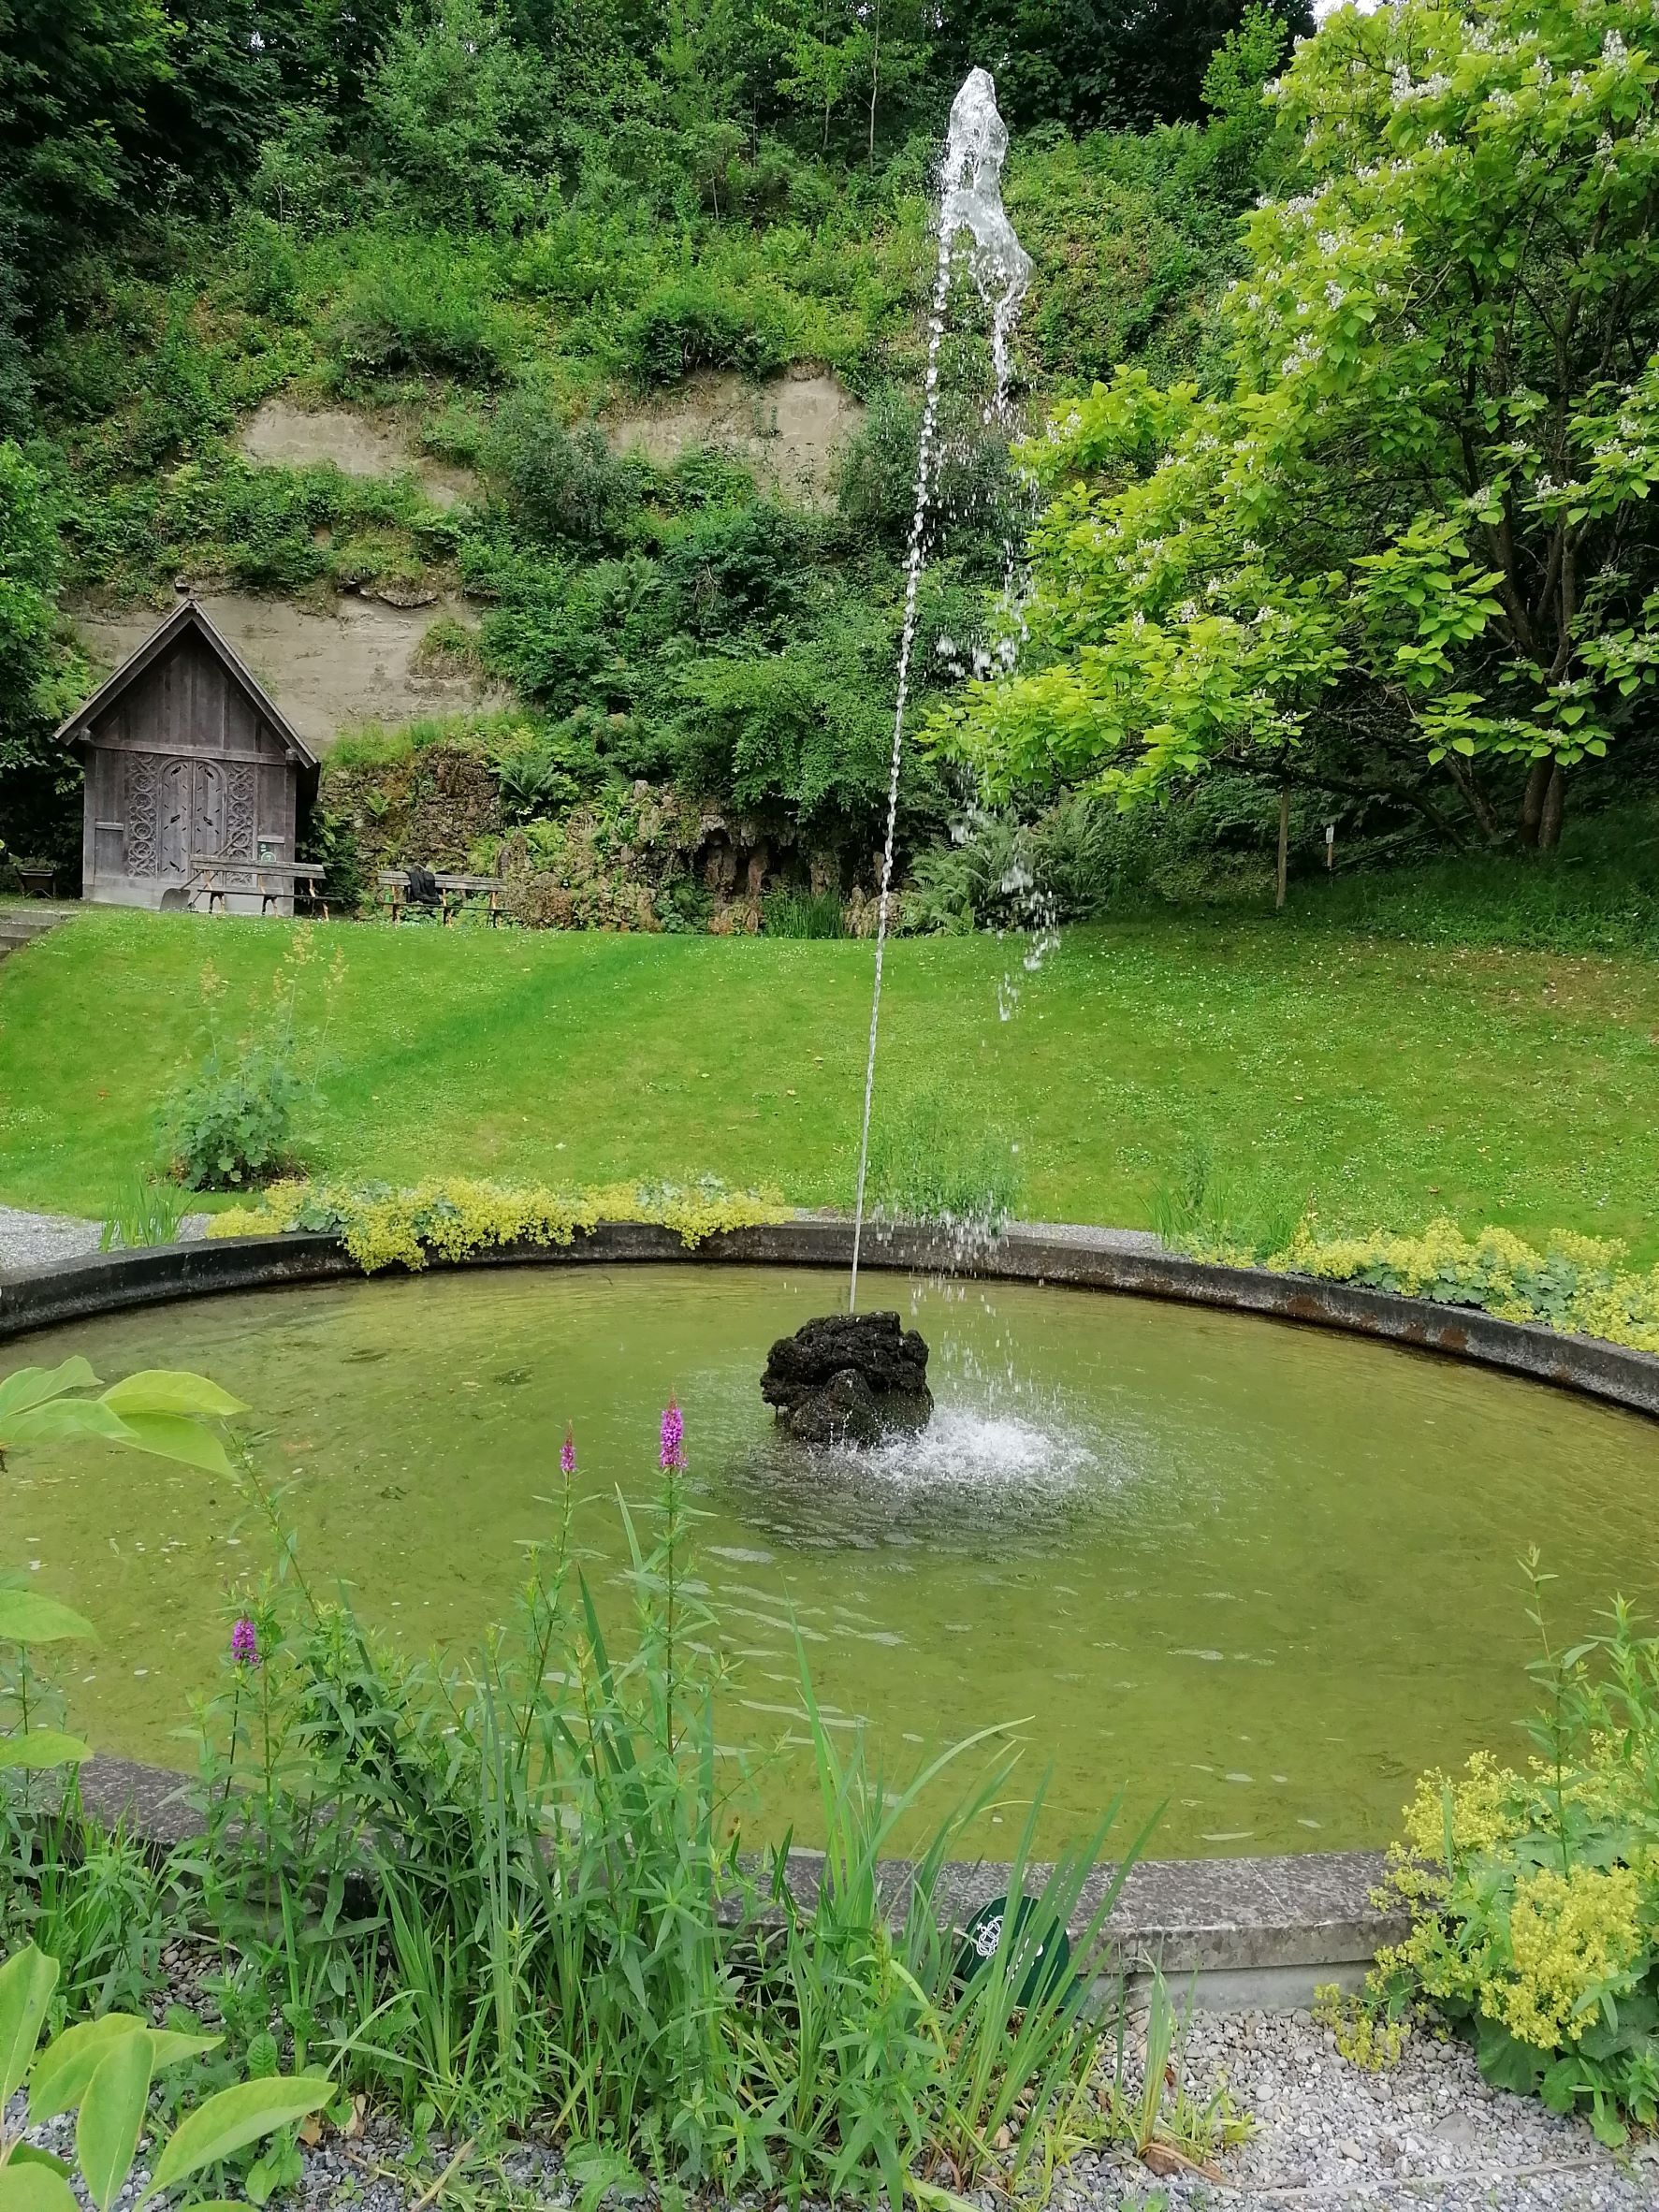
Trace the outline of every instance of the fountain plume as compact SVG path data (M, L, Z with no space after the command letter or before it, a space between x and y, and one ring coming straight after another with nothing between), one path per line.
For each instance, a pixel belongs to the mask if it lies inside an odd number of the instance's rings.
M966 231L971 240L968 267L977 290L990 311L993 363L996 380L995 416L1006 417L1010 341L1033 267L1001 205L1001 172L1009 143L1009 133L997 107L994 81L988 70L971 69L953 100L940 180L938 223L938 255L928 333L928 350L912 523L908 547L905 594L878 918L874 979L863 1106L849 1311L855 1312L867 1176L870 1124L885 948L888 929L902 741L917 620L920 583L926 554L925 534L938 459L939 362L957 239Z

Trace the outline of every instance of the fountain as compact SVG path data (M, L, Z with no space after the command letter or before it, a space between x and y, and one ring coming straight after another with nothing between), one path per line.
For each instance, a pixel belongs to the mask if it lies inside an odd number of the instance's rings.
M1006 418L1010 340L1032 269L1002 206L1000 179L1009 141L989 71L971 69L953 102L940 180L936 265L912 524L909 541L858 1167L848 1315L822 1317L773 1346L761 1390L779 1410L779 1424L802 1441L819 1444L874 1444L894 1432L924 1427L933 1409L925 1380L927 1348L916 1332L901 1332L897 1314L857 1315L857 1297L884 957L889 918L903 734L937 461L939 361L958 239L966 232L970 241L968 267L989 313L995 390L992 419Z
M932 1417L933 1399L925 1379L929 1349L917 1330L904 1331L897 1311L824 1316L808 1321L795 1334L774 1342L761 1387L763 1399L777 1409L779 1426L800 1442L820 1446L877 1445L894 1434L921 1430Z

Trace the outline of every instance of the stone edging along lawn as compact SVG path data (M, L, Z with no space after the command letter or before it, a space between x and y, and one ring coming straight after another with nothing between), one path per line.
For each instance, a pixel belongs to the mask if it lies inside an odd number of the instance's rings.
M1053 1284L1166 1299L1358 1333L1566 1387L1634 1410L1659 1415L1659 1358L1393 1294L1186 1259L1115 1231L1019 1225L967 1259L945 1231L880 1224L866 1231L863 1263L873 1269L951 1270L990 1279ZM1404 1923L1370 1901L1384 1868L1380 1854L1308 1854L1285 1856L1142 1863L1133 1870L1108 1929L1118 1955L1131 1971L1156 1957L1171 1977L1191 1978L1200 2003L1303 2003L1318 1982L1355 1983L1380 1943L1400 1940ZM0 1279L0 1340L133 1306L201 1295L359 1276L336 1238L304 1233L214 1241L93 1256ZM730 1263L846 1268L852 1229L844 1219L808 1218L718 1233L691 1252L674 1232L648 1225L605 1223L565 1246L512 1248L460 1264ZM126 1816L137 1832L162 1845L177 1840L190 1820L176 1774L102 1755L82 1770L86 1804L101 1817ZM957 1920L1003 1887L997 1866L947 1868L942 1902ZM808 1896L818 1875L813 1854L794 1854L791 1882ZM1098 1872L1082 1900L1085 1919L1104 1875ZM908 1870L896 1863L890 1871L896 1893Z

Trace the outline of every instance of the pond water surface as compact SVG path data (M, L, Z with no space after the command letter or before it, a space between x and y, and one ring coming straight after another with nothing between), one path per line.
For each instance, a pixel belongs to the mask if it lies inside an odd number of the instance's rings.
M86 1353L105 1381L145 1365L196 1367L250 1403L313 1580L346 1585L365 1616L415 1643L462 1643L502 1616L531 1544L551 1534L565 1423L579 1448L577 1537L618 1623L626 1615L618 1499L652 1496L659 1411L672 1391L684 1408L703 1578L740 1668L721 1733L763 1749L759 1826L812 1839L815 1805L801 1749L791 1620L800 1623L819 1695L840 1725L866 1717L894 1774L942 1742L1005 1722L1024 1747L1017 1788L1053 1768L1044 1829L1051 1842L1087 1827L1119 1787L1138 1816L1168 1799L1155 1846L1162 1855L1349 1847L1386 1841L1415 1771L1485 1743L1514 1755L1530 1648L1518 1555L1541 1548L1560 1625L1579 1631L1615 1590L1650 1603L1659 1581L1659 1531L1652 1508L1659 1430L1641 1418L1418 1353L1236 1316L1065 1289L869 1276L861 1304L895 1304L929 1337L938 1416L925 1438L865 1458L811 1460L776 1435L756 1387L769 1342L845 1294L840 1278L801 1270L585 1266L484 1271L200 1300L43 1334L7 1347L6 1367ZM102 1642L61 1669L73 1720L103 1748L190 1768L189 1701L212 1684L226 1631L224 1594L266 1562L266 1546L224 1482L144 1456L84 1447L17 1456L0 1487L0 1558L94 1618ZM1011 1803L986 1847L1018 1824Z

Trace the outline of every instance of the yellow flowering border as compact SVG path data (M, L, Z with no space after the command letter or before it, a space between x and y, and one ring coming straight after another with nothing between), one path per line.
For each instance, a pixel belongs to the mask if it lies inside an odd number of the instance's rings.
M1608 2036L1610 2024L1647 2005L1659 1949L1659 1816L1644 1765L1618 1739L1597 1733L1584 1760L1557 1770L1536 1757L1518 1771L1477 1751L1455 1777L1434 1769L1419 1777L1374 1900L1379 1909L1406 1908L1412 1926L1402 1943L1379 1949L1362 1993L1350 1997L1331 1986L1317 1993L1316 2015L1332 2032L1340 2054L1368 2072L1394 2065L1417 2026L1444 2035L1448 2023L1471 2023L1478 2047L1489 2023L1520 2054L1503 2086L1519 2088L1527 2075L1553 2110L1567 2111L1589 2102L1593 2130L1608 2143L1623 2140L1628 2119L1651 2127L1656 2116L1653 2084L1639 2068L1627 2074L1617 2063L1626 2045ZM1550 1832L1550 1822L1579 1839L1577 1856Z
M1500 1318L1530 1323L1647 1352L1659 1353L1659 1267L1642 1273L1628 1268L1624 1244L1565 1231L1552 1232L1541 1250L1506 1230L1490 1227L1469 1239L1449 1217L1441 1216L1416 1236L1376 1232L1363 1237L1320 1238L1305 1220L1287 1245L1261 1263L1273 1272L1295 1273L1481 1309Z
M432 1258L452 1261L515 1245L564 1246L603 1220L648 1223L676 1230L688 1249L721 1230L786 1221L792 1212L772 1193L734 1192L710 1178L685 1186L618 1184L570 1194L543 1186L514 1186L464 1178L432 1178L408 1187L287 1182L270 1186L256 1206L234 1208L212 1216L207 1234L222 1238L307 1230L336 1234L367 1274L396 1265L418 1271Z

